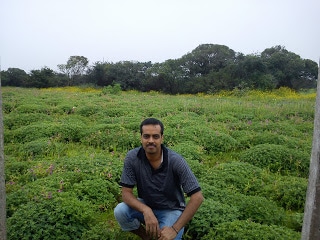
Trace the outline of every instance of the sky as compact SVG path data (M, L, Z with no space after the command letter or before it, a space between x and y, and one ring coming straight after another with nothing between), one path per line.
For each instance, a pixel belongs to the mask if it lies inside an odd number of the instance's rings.
M297 54L304 59L310 59L318 63L320 56L320 0L314 0L0 0L0 47L1 69L20 68L27 72L45 67L58 71L57 64L66 64L70 56L85 56L89 61L89 65L93 65L97 62L137 61L142 62L163 62L169 59L177 59L190 52L202 44L219 44L224 45L235 51L245 54L258 54L267 48L279 45L283 46L289 51Z

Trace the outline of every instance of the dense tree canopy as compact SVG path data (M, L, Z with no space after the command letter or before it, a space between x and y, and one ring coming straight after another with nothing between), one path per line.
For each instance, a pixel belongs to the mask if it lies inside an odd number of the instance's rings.
M114 63L110 62L97 62L90 66L87 58L82 56L71 56L66 63L57 65L60 72L55 72L47 67L37 70L33 70L28 74L23 70L16 68L10 68L6 71L2 71L2 86L36 87L40 88L89 84L102 87L117 84L121 86L122 90L159 91L170 94L192 93L210 93L223 90L244 89L252 89L269 90L282 87L288 87L295 90L315 88L318 68L318 64L310 59L303 59L298 55L287 50L282 46L276 46L266 49L260 54L245 55L237 52L224 45L212 44L202 44L190 52L177 59L169 59L161 63L122 61Z
M86 70L89 62L87 58L82 56L70 56L66 64L60 64L57 66L61 72L68 76L68 77L70 80L67 85L72 85L76 84L75 79L78 78L85 73Z

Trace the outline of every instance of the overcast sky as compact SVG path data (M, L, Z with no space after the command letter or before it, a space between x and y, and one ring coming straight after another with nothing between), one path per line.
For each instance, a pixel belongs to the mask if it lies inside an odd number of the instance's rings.
M288 50L297 54L302 58L319 62L320 54L320 0L314 0L0 0L0 53L2 70L12 67L23 69L27 72L34 69L40 69L45 66L57 71L57 64L65 64L70 56L78 55L88 58L90 66L98 61L116 62L126 60L144 62L162 62L169 59L177 59L191 51L201 44L220 44L225 45L237 52L248 54L260 53L267 48L277 45L282 45Z

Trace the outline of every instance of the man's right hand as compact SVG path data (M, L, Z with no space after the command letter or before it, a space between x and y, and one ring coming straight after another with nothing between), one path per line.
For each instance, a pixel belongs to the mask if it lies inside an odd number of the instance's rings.
M156 239L160 237L160 230L158 221L153 212L151 208L148 208L143 212L145 224L147 234L151 237Z

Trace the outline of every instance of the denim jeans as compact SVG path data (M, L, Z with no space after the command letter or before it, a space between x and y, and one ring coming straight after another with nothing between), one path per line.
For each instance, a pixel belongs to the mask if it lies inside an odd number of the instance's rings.
M124 204L123 202L118 204L114 210L114 215L119 224L123 231L130 231L138 229L140 225L140 223L144 223L144 219L143 214L135 210L130 207L125 203ZM154 213L159 223L160 229L164 227L165 226L171 226L175 223L182 213L182 211L180 210L173 210L169 209L167 210L153 210ZM177 240L181 239L184 231L184 227L179 232L175 239L176 240ZM139 200L143 202L143 201L144 200L140 199Z

